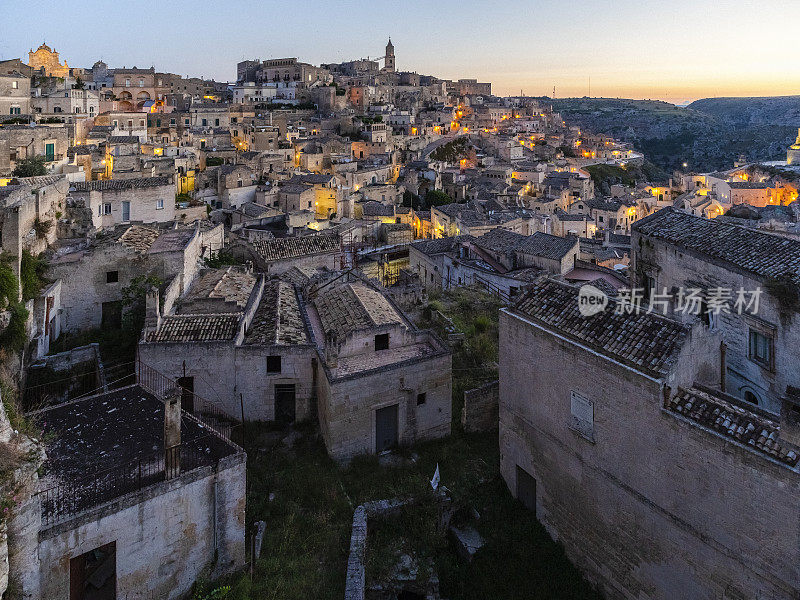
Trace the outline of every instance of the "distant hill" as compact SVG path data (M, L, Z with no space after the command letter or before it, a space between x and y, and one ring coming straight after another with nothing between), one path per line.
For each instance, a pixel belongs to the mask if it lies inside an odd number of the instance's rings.
M575 124L588 131L607 134L621 140L631 142L657 166L668 171L680 168L685 161L692 170L704 171L731 168L735 160L743 153L749 160L780 160L785 158L786 147L794 141L800 122L800 97L779 97L775 98L724 98L699 100L684 108L660 101L595 98L569 98L559 99L541 98L542 102L551 104L569 124Z
M800 96L779 96L777 97L746 97L712 98L701 99L689 104L687 108L713 116L727 124L739 126L780 125L794 127L800 127Z

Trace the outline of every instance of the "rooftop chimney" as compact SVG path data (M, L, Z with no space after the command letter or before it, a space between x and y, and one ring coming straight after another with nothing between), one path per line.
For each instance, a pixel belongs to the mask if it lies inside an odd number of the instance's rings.
M153 286L147 292L145 306L145 331L157 331L160 326L161 320L159 292L157 287Z
M163 397L164 405L164 441L165 463L165 473L167 480L180 474L181 423L181 388L177 387L168 388L164 393Z

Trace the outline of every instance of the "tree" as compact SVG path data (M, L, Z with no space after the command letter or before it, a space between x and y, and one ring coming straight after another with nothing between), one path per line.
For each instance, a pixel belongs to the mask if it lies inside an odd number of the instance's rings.
M425 202L428 207L438 206L452 203L453 201L446 193L440 190L429 190L426 194L425 198Z
M18 177L28 177L45 175L48 173L44 163L44 158L38 156L21 160L17 164L13 172L13 176Z
M76 80L75 84L73 84L73 89L76 89L81 90L85 88L85 85L83 81L80 77L77 77Z

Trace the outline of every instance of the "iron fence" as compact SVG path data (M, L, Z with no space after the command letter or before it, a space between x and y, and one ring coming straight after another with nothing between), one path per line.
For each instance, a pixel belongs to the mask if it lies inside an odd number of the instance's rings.
M59 484L39 492L41 507L42 524L48 525L80 513L128 494L142 490L150 486L176 477L183 473L200 467L214 464L215 458L210 445L206 446L202 443L205 438L197 438L181 445L138 457L128 462L100 471L79 479Z
M202 423L226 439L230 441L234 430L240 423L232 418L210 402L199 396L192 391L182 386L176 381L140 361L137 361L136 378L136 383L160 398L167 392L176 388L180 390L182 402L182 408L191 414Z

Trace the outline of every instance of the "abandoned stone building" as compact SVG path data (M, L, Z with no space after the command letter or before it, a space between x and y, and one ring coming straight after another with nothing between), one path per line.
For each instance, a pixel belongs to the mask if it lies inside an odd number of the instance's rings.
M142 362L175 379L186 389L213 402L214 407L235 420L290 422L312 417L315 348L307 331L294 285L278 280L270 281L245 269L230 267L204 271L182 298L163 298L160 303L153 297L148 305L146 330L139 346L139 355ZM190 411L202 411L205 407L187 405L183 407Z
M419 240L409 245L409 269L418 274L425 287L447 289L464 285L478 285L502 294L509 298L514 297L522 288L541 275L548 273L564 275L574 268L580 250L578 237L560 237L540 232L527 236L500 228L496 228L478 237L466 235L428 240Z
M288 237L269 239L255 239L250 242L245 242L232 246L230 251L235 256L252 261L257 270L273 275L278 275L294 267L339 269L341 265L342 254L341 241L339 235L323 234L296 237Z
M70 188L70 197L74 202L91 211L92 224L95 228L110 227L120 223L137 222L149 223L162 222L172 222L175 218L175 197L176 189L172 177L143 177L141 178L102 180L73 183Z
M312 418L316 411L329 453L335 458L345 460L357 454L379 452L399 444L446 435L450 430L451 358L448 348L430 332L418 331L392 302L369 284L352 275L328 271L316 277L311 269L293 268L285 279L269 279L237 267L205 271L183 297L161 303L154 297L149 301L146 331L138 349L141 361L210 401L214 407L234 419L288 422ZM203 407L185 406L186 410L202 411Z
M121 326L123 289L130 285L134 278L151 275L162 281L168 295L180 295L196 276L200 259L204 250L202 233L198 223L191 227L163 230L152 226L134 225L121 225L97 234L94 238L64 244L54 251L49 261L47 277L60 283L60 330L73 332L103 326L114 328Z
M687 324L645 311L618 314L615 299L599 314L586 317L579 312L579 287L548 279L531 288L515 306L500 310L500 437L501 473L512 493L528 507L566 551L568 556L608 598L796 598L800 541L796 523L800 479L796 390L787 391L781 419L720 389L720 334L699 320Z
M418 330L390 299L363 281L323 285L310 294L309 321L320 352L322 372L318 378L317 406L321 431L329 452L335 459L344 460L361 453L378 453L393 446L449 435L451 420L451 355L448 347L431 332Z
M94 598L98 600L184 597L199 576L221 576L241 568L245 561L245 454L241 449L180 409L180 392L174 386L161 396L135 385L47 408L36 415L52 440L37 491L17 508L9 524L9 563L15 587L26 598Z
M710 220L667 208L643 219L633 226L631 271L636 286L641 287L647 297L653 289L658 294L695 288L701 291L705 308L721 290L731 290L725 299L726 308L710 319L711 326L720 331L725 347L722 387L724 391L776 414L780 412L781 403L789 386L800 387L800 371L797 367L796 349L800 346L800 327L797 323L798 307L790 301L791 288L800 284L800 241L747 228L714 219ZM757 314L739 314L734 305L739 289L749 293L760 289ZM674 301L669 308L674 312L678 306Z

